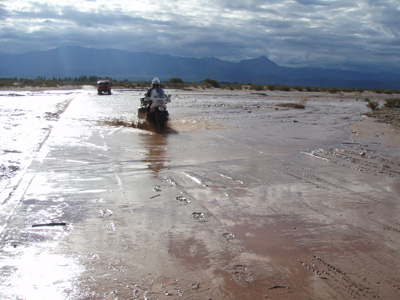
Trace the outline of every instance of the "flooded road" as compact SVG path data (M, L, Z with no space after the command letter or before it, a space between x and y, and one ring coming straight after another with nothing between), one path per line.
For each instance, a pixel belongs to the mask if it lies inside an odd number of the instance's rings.
M361 116L369 110L362 99L375 95L284 92L253 93L249 91L167 91L172 97L168 127L163 133L155 132L150 125L137 123L136 111L142 91L115 90L111 96L99 96L93 88L50 94L24 94L19 97L6 92L0 97L1 121L9 134L2 137L1 279L0 299L377 299L396 299L400 297L400 224L399 209L400 137L394 129ZM295 109L279 104L302 103L306 109Z

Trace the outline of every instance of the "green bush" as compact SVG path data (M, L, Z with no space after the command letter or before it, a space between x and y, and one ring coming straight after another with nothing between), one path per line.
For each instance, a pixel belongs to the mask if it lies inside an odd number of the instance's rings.
M385 104L384 105L385 108L400 108L400 98L393 98L391 99L387 99Z
M253 90L258 91L262 91L264 90L264 86L259 84L254 84L250 86L250 89Z
M277 86L276 89L280 91L290 91L290 87L285 85L281 85L283 86Z
M173 77L174 78L170 78L165 84L167 87L172 88L183 88L185 85L182 79L181 78Z
M381 88L374 88L376 89L372 89L371 91L376 93L381 94L385 92L385 90Z
M182 79L181 78L173 77L174 78L170 78L167 82L168 83L174 84L179 83L177 84L182 84L184 83Z
M335 87L332 87L328 89L328 92L334 94L340 91L339 90L339 89Z
M7 87L9 87L17 85L17 83L18 79L16 78L3 78L1 79L0 80L0 88Z
M399 94L399 91L392 89L388 90L385 90L385 94Z
M303 87L299 86L294 86L293 89L297 91L303 91Z
M357 91L356 90L352 88L342 88L341 91L344 92L348 92L349 93Z
M224 85L225 90L226 89L233 90L242 90L243 88L244 87L240 84L235 83L232 83Z
M365 101L367 102L367 106L372 110L374 111L379 109L379 103L374 101L372 101L368 98L366 98Z
M204 81L203 79L203 83L207 85L211 86L215 88L220 88L220 83L219 85L218 81L211 79L205 79Z

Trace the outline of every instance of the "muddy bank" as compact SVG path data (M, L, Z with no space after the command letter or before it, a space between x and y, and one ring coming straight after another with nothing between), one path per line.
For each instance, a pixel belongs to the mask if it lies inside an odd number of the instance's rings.
M381 109L373 111L367 114L370 117L376 118L378 121L387 124L389 124L393 126L398 129L400 128L400 109L398 108L381 108Z

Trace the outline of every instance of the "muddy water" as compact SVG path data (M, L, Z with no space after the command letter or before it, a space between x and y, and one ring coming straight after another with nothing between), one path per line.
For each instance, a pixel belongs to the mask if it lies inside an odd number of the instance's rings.
M1 297L5 299L346 299L395 299L399 297L399 187L400 157L398 131L366 119L361 115L369 111L364 101L358 100L372 95L268 92L263 94L244 91L167 91L172 94L168 127L162 134L136 120L136 110L141 92L117 90L110 96L97 96L95 89L78 92L54 124L13 193L3 205L8 213L2 234ZM277 104L302 102L305 110L285 108Z

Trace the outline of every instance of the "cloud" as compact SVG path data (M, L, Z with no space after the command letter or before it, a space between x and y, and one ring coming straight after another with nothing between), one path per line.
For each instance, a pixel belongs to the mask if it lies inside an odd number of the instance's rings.
M297 0L296 2L300 3L298 4L306 5L310 5L325 6L329 5L330 2L329 1L319 0Z
M45 50L57 47L62 44L99 48L115 48L132 51L147 51L165 54L196 57L213 56L230 60L237 60L265 55L279 64L289 66L355 66L359 63L389 68L399 63L400 37L399 4L397 0L380 1L366 0L347 1L343 0L272 0L267 2L259 0L220 0L164 1L145 0L134 2L127 0L106 1L102 0L81 1L75 0L61 2L57 0L40 1L28 0L5 0L0 6L0 42L4 51L21 53L33 50Z

